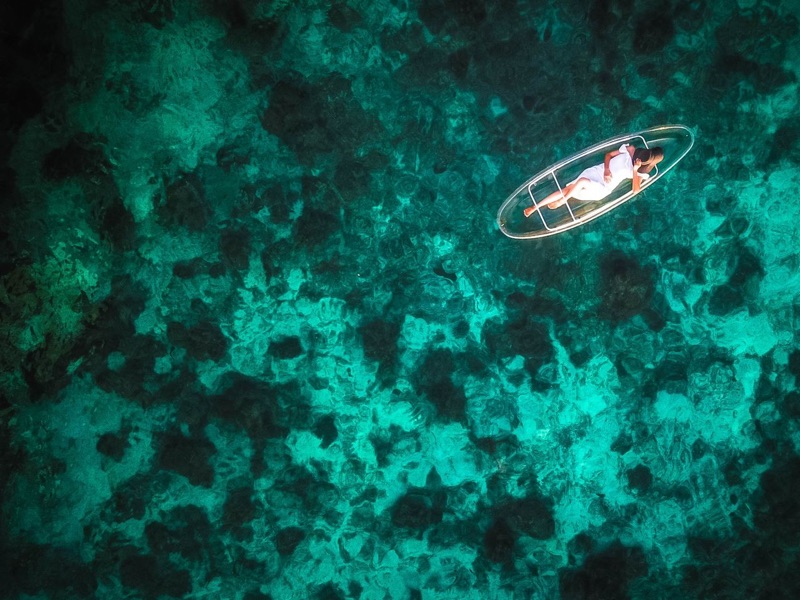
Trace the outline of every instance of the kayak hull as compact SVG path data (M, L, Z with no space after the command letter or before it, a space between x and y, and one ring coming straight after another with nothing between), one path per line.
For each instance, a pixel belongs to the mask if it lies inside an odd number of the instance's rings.
M664 158L650 177L641 181L640 192L651 186L673 168L694 146L694 134L684 125L663 125L635 133L610 138L574 154L547 168L525 182L503 202L497 214L497 223L503 233L512 239L534 239L558 234L585 224L615 209L634 196L631 180L624 181L610 194L601 200L589 201L571 199L563 206L556 209L550 209L538 203L549 194L560 189L575 180L584 169L602 163L606 153L618 149L623 144L649 148L659 146L664 149ZM536 204L536 209L530 217L525 217L522 210Z

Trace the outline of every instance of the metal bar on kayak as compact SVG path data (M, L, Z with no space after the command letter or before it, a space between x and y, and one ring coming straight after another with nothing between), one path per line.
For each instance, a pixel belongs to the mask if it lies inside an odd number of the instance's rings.
M571 217L573 222L579 220L575 216L570 205L569 200L565 199L564 205L566 206L569 213ZM555 171L551 171L551 174L560 192L564 197L564 193L559 181L555 175Z
M536 211L539 215L543 225L547 231L555 231L552 229L548 226L543 214L538 203L533 195L532 188L536 181L532 181L527 187L528 193L534 206Z

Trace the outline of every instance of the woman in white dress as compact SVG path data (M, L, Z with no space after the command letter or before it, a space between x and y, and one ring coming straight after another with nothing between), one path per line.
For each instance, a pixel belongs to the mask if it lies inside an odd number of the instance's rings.
M549 195L539 203L554 209L563 205L571 198L587 201L601 200L607 196L625 179L632 179L633 193L639 193L641 178L649 176L650 171L664 158L663 148L657 147L649 149L637 148L625 143L616 151L608 152L605 156L604 163L585 169L576 180ZM534 205L523 210L524 214L527 218L537 209Z

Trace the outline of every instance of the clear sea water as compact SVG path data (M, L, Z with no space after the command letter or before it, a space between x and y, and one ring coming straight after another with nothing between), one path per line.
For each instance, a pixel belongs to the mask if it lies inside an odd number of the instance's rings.
M2 277L0 436L0 597L27 599L137 598L328 599L792 599L800 597L800 354L796 332L800 300L800 221L799 4L753 0L585 1L376 0L327 3L314 0L44 0L0 7L2 56L0 272ZM655 186L609 215L563 235L538 241L508 240L494 222L498 206L522 181L568 154L607 138L665 123L687 124L698 139L692 152Z

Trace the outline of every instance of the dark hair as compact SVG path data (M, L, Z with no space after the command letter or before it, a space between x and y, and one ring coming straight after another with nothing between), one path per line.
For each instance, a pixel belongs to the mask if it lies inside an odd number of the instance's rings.
M634 152L633 161L641 160L642 166L646 166L662 159L664 155L663 148L659 147L654 147L650 149L642 148L637 148Z

